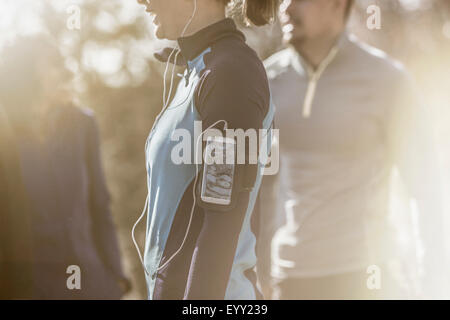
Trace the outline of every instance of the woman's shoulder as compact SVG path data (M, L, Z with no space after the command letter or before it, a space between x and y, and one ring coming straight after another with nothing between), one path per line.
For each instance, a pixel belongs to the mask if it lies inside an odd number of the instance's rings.
M219 74L235 74L238 78L245 77L253 77L255 81L261 80L265 81L265 71L263 63L254 50L243 41L231 37L215 43L211 46L211 52L205 58L205 63L206 69L208 69Z
M211 51L205 58L205 71L196 89L197 93L195 103L197 109L204 119L226 119L231 127L245 128L258 127L260 124L258 119L263 119L269 110L270 102L270 92L266 73L262 62L253 50L242 41L227 40L219 42L211 47Z

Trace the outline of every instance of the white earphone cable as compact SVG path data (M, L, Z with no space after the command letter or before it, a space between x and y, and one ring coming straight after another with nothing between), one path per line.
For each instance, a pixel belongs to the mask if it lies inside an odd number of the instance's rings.
M166 81L167 73L169 68L170 62L171 59L173 54L176 50L178 48L174 48L171 52L168 57L168 62L167 60L166 65L164 73L163 94L163 109L161 110L164 110L164 108L166 105L166 86L167 88Z
M147 194L145 205L142 212L140 216L133 226L132 231L132 239L136 249L138 253L139 258L144 269L145 274L148 275L150 275L149 274L145 266L143 257L142 256L139 246L135 238L135 230L137 226L140 222L146 213L148 206L149 199L149 195Z

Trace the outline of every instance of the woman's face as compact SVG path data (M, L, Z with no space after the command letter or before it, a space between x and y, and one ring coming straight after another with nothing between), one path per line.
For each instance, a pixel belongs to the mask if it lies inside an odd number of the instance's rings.
M154 18L153 21L156 31L156 37L159 39L164 39L175 40L180 37L186 24L187 24L194 10L194 0L137 0L138 3L143 5L146 7L146 11Z

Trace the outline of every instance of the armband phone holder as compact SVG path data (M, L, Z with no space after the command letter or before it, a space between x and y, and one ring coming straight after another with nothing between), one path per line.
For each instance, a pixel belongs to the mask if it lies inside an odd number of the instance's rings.
M236 140L229 138L215 136L217 137L208 137L203 158L203 163L199 175L198 183L196 187L196 196L198 204L202 208L214 211L224 212L232 210L236 205L239 193L248 189L243 187L246 174L244 169L245 165L238 165L236 153Z

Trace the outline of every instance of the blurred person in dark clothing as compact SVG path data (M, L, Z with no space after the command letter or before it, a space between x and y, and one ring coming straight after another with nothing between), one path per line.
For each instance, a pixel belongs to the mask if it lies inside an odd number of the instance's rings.
M28 206L28 199L25 193L25 189L22 182L18 156L15 147L14 138L4 109L0 105L0 299L18 299L30 297L32 288L31 267L30 263L31 259L30 220Z
M30 298L39 299L119 299L129 285L122 270L116 234L109 207L110 201L102 170L99 147L99 132L93 113L89 110L76 107L72 102L69 87L71 75L64 66L64 60L57 47L49 37L39 35L19 38L2 51L0 101L6 112L14 147L17 152L18 168L24 186L19 189L7 184L9 195L18 195L24 189L28 202L27 212L21 212L25 208L9 208L10 216L29 216L30 231L28 235L32 244L27 268L31 268L33 284ZM5 246L12 246L21 241L26 225L16 222ZM78 276L82 288L68 289L71 275ZM76 275L69 271L69 266L79 267L80 273Z
M263 236L259 245L260 251L258 268L261 282L268 297L273 283L275 299L368 299L405 297L401 279L391 266L405 265L398 247L398 229L405 226L394 226L389 219L389 193L392 170L397 168L409 194L417 203L419 211L419 226L425 246L424 263L428 288L425 292L426 297L439 297L439 279L444 276L442 217L439 178L427 114L419 102L412 79L404 67L379 50L361 42L345 31L353 0L286 0L283 4L280 17L284 36L289 46L268 59L265 63L277 112L275 116L280 133L280 167L278 182L266 180L261 189L264 212L262 220ZM373 270L378 270L381 283L372 287L367 285ZM404 269L400 268L401 277L405 275Z

